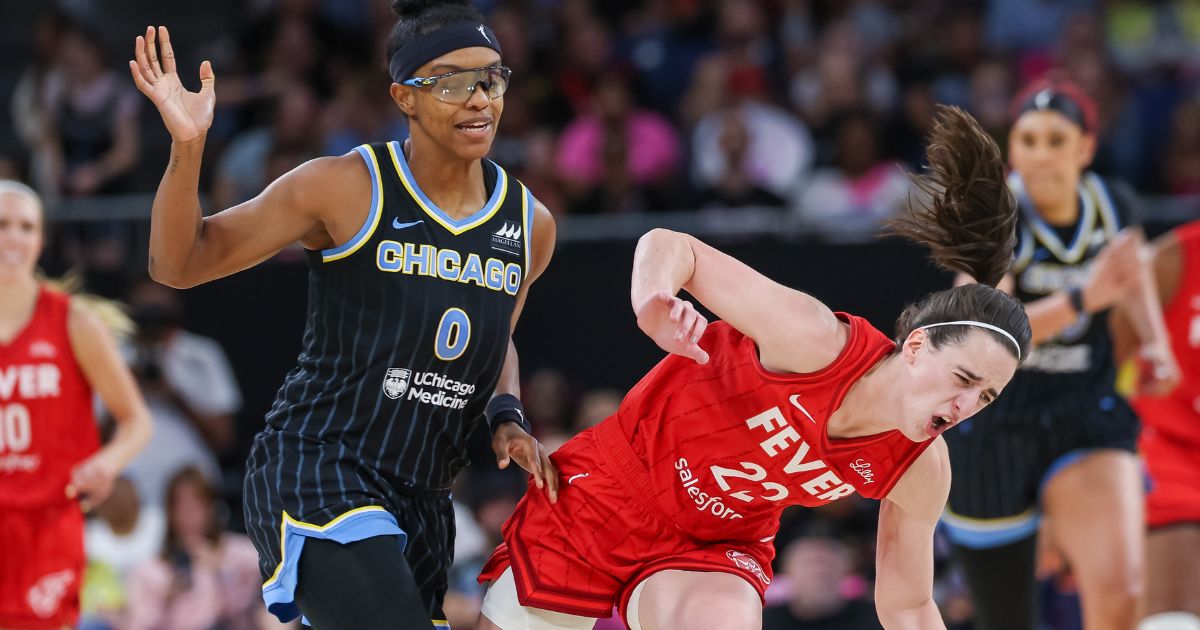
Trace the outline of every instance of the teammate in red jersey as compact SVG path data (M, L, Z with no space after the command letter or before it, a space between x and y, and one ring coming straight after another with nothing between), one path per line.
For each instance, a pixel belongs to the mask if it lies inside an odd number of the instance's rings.
M97 504L108 495L115 477L149 439L150 419L143 400L105 324L95 310L68 295L48 288L33 275L42 246L42 210L37 194L22 184L0 179L0 556L0 628L42 629L74 626L79 612L79 590L84 564L82 505ZM95 390L119 422L112 442L100 449L92 405Z
M834 312L810 296L775 283L732 258L684 234L655 229L641 239L635 256L631 298L641 329L670 354L632 389L615 415L571 440L551 457L566 481L554 506L542 492L529 491L504 527L504 540L479 577L490 584L478 627L502 630L591 628L595 618L608 616L614 605L633 629L761 627L762 594L771 580L772 543L783 508L792 505L818 506L855 493L880 500L876 606L886 628L944 628L932 598L933 532L950 486L948 455L940 434L963 421L999 395L1028 349L1031 332L1021 303L988 285L974 284L936 293L907 309L898 320L896 342L858 317ZM929 175L915 180L931 201L892 226L896 232L930 246L938 263L994 285L1008 266L1014 241L1015 204L1006 187L999 149L970 116L957 109L942 108L928 150ZM683 288L723 320L709 326L691 304L674 296Z
M1147 563L1145 613L1151 617L1173 613L1189 613L1200 618L1200 509L1200 461L1195 454L1200 447L1200 222L1192 222L1165 234L1154 243L1153 267L1166 325L1182 375L1179 385L1165 396L1155 397L1140 391L1132 402L1142 422L1138 446L1151 481L1146 495ZM1132 324L1121 313L1112 323L1118 359L1133 354L1136 338ZM1140 375L1143 382L1153 376L1144 368Z

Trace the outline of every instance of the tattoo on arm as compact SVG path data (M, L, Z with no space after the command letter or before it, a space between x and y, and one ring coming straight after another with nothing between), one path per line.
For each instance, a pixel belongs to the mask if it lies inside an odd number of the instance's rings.
M169 174L173 176L176 174L180 159L181 158L177 155L173 157L171 164L169 168Z

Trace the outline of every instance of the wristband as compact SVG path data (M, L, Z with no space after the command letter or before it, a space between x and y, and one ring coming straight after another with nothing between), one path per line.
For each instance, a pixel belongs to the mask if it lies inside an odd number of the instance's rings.
M485 416L490 432L494 435L498 426L509 421L515 423L527 433L532 435L532 426L526 418L521 401L515 396L511 394L499 394L490 400L485 411Z
M1070 304L1077 314L1082 315L1086 313L1081 286L1075 286L1067 291Z

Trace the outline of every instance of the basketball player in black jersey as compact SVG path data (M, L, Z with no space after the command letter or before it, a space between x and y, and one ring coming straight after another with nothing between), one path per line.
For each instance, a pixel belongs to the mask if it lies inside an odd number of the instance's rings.
M1143 239L1138 231L1124 229L1133 223L1131 197L1086 169L1095 148L1096 108L1080 88L1064 81L1046 81L1029 86L1014 100L1009 152L1014 172L1009 180L1020 207L1017 250L1007 283L1014 294L1025 302L1037 345L1001 397L956 433L946 435L954 479L944 520L976 603L976 627L982 630L1019 630L1035 628L1035 550L1040 517L1044 513L1046 542L1059 549L1079 582L1085 628L1128 629L1135 625L1143 561L1141 476L1134 452L1139 423L1130 407L1116 392L1112 342L1107 323L1108 309L1117 307L1137 322L1145 356L1155 362L1158 388L1170 388L1179 377L1145 258L1140 255Z
M251 450L244 490L247 528L259 551L267 607L285 621L302 614L317 628L426 628L447 626L441 609L452 552L454 526L449 491L455 475L466 465L466 439L486 413L500 467L516 460L555 499L558 476L540 445L531 437L518 401L517 356L510 337L530 285L547 266L556 239L553 218L524 185L487 159L509 79L495 35L468 1L397 0L392 6L400 18L390 37L387 53L393 101L410 120L411 141L367 144L343 156L314 159L287 173L252 200L206 218L202 215L197 192L202 149L213 115L215 77L208 61L200 65L201 90L192 93L181 87L166 27L150 28L138 39L130 69L138 88L155 103L172 138L171 157L151 210L150 272L159 281L179 288L192 286L252 267L297 240L305 246L310 269L307 325L297 366L289 373Z

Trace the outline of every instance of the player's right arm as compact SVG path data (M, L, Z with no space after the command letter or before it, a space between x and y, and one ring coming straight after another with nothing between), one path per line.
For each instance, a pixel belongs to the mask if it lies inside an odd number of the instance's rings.
M215 76L208 61L200 65L201 91L185 91L178 76L166 27L151 28L135 41L135 60L130 60L130 70L138 89L155 104L172 139L170 160L155 197L151 214L150 275L160 282L178 288L186 288L240 271L266 259L297 240L314 249L335 245L322 215L330 208L367 206L370 187L369 174L356 155L311 160L281 177L254 199L208 217L203 217L198 194L200 166L206 134L212 122L215 99Z
M707 363L708 355L698 344L707 322L689 303L674 296L683 288L708 309L757 343L763 366L773 371L807 373L822 369L835 360L847 341L847 329L823 303L808 295L775 282L746 265L689 235L656 228L644 235L639 241L635 255L631 291L631 300L641 329L666 351Z
M1092 264L1086 279L1080 289L1085 312L1092 313L1110 308L1137 287L1140 263L1138 256L1141 241L1135 232L1124 230L1112 241L1103 248ZM1036 345L1054 337L1075 323L1080 315L1071 303L1068 291L1062 290L1024 304L1032 331L1032 344ZM1012 294L1013 290L1013 279L1011 274L1007 274L996 288ZM976 282L969 275L958 273L955 280L955 286Z

